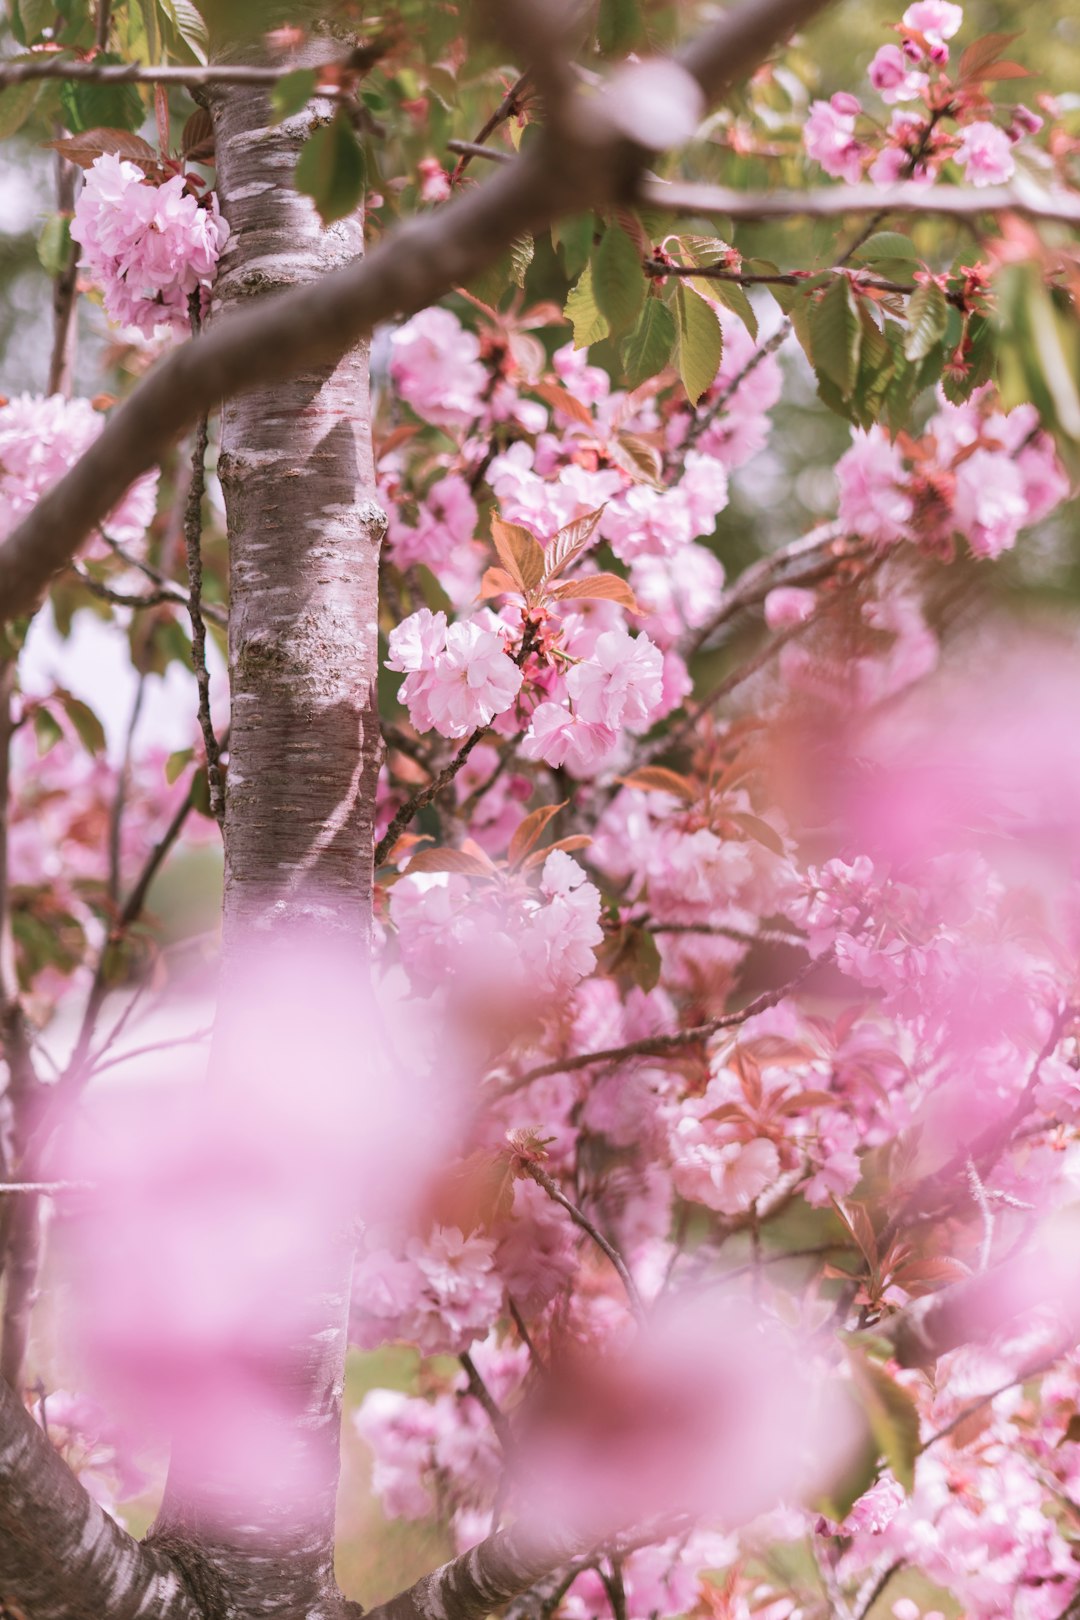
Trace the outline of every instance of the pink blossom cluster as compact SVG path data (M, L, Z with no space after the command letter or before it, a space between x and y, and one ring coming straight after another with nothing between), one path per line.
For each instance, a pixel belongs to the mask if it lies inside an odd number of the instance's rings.
M104 430L105 418L86 398L66 399L58 394L48 397L23 394L0 403L0 538L10 532L57 483ZM132 485L106 519L104 527L109 536L125 546L139 546L156 510L158 472L145 473Z
M204 301L230 233L213 192L200 202L181 175L174 175L159 185L148 179L137 165L106 152L92 163L76 203L70 234L82 247L84 264L103 291L106 314L119 324L132 326L151 338L162 325L186 332L190 327L189 299L198 291Z
M963 24L963 9L949 0L917 0L905 10L899 29L901 43L881 46L870 65L867 77L885 104L895 108L887 128L866 117L860 98L842 90L827 100L814 100L803 128L803 144L807 155L830 175L854 185L866 175L883 187L902 179L931 180L949 157L962 169L966 182L977 187L1006 183L1015 173L1014 147L1025 135L1039 131L1043 120L1021 104L1014 108L1005 126L985 117L985 104L978 92L967 93L962 86L950 88L943 73L950 56L949 43ZM957 121L956 135L947 134L939 121L943 97L950 117ZM920 103L926 110L896 107L895 103Z
M600 895L580 865L565 852L557 849L545 858L536 890L513 883L501 889L455 874L405 875L390 892L390 911L402 963L415 986L424 991L441 985L467 992L494 981L506 992L527 990L535 996L565 991L592 971L603 934L599 923Z
M1014 546L1021 530L1042 520L1068 497L1070 486L1049 435L1040 430L1036 407L1024 404L1002 412L988 384L961 406L942 400L919 441L891 440L879 426L854 435L852 447L837 463L840 520L852 534L882 546L907 539L938 555L950 555L955 534L964 538L974 556L993 559Z

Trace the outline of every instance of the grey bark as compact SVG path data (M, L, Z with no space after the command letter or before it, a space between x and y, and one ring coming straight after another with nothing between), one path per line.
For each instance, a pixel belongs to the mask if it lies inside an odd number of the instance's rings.
M28 1620L190 1620L201 1620L200 1611L179 1572L165 1557L134 1541L92 1500L12 1391L0 1382L0 1612L26 1615Z
M381 743L376 712L378 556L386 521L375 496L366 341L329 364L306 369L272 389L254 390L224 405L218 469L225 498L229 538L231 723L225 798L224 1020L212 1061L226 1085L241 1031L230 1025L229 998L250 949L295 949L298 929L336 940L356 957L358 982L365 971L371 916L373 812ZM234 1490L230 1477L208 1477L204 1460L175 1439L166 1496L152 1539L206 1586L206 1603L213 1614L336 1620L346 1611L333 1574L335 1504L351 1258L348 1237L328 1230L319 1274L304 1278L301 1313L310 1327L268 1376L264 1443L276 1459L262 1500ZM292 183L296 160L314 119L327 116L327 105L274 125L265 89L214 91L208 99L215 126L218 194L232 234L215 285L213 320L264 296L314 282L362 255L363 231L359 214L326 228ZM316 1010L298 1006L294 1016L319 1018ZM292 1492L290 1477L310 1482Z

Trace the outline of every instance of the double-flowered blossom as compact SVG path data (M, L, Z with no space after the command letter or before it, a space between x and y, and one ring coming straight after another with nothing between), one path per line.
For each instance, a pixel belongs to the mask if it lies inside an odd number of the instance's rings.
M401 960L419 990L441 986L474 989L487 982L505 991L546 995L566 991L594 969L596 947L602 942L599 893L580 865L563 850L550 852L539 874L538 889L482 887L456 874L405 875L392 889L389 914L396 930Z
M522 686L522 671L506 651L509 632L490 615L490 625L474 620L448 624L445 613L419 609L390 633L388 668L407 673L400 694L419 730L435 729L448 738L461 738L510 708Z
M0 403L0 538L17 525L44 494L48 493L104 430L105 418L86 398L66 399L59 394L46 397L23 394ZM129 489L102 525L107 535L128 547L140 544L156 510L157 471L143 474Z
M158 185L146 177L138 165L107 152L93 161L76 204L70 234L82 247L84 264L103 292L106 314L120 325L131 325L150 338L163 326L187 331L190 326L189 301L192 295L210 288L230 232L212 192L203 203L191 192L182 176L175 175Z
M351 1332L354 1342L370 1349L397 1340L416 1343L424 1354L457 1354L485 1335L502 1307L503 1285L494 1269L495 1243L476 1233L466 1236L456 1227L436 1227L426 1239L409 1238L401 1255L382 1249L373 1249L359 1262L354 1278L354 1308Z

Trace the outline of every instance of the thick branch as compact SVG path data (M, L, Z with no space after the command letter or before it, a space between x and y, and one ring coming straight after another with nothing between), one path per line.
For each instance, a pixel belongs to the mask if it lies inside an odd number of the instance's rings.
M992 214L1013 213L1037 220L1080 225L1080 193L1057 189L1006 187L963 188L944 185L901 184L889 189L863 184L794 191L748 192L705 184L651 180L643 182L639 195L643 203L669 211L705 215L723 215L742 222L797 217L836 219L859 213L939 214L962 220L978 220Z
M114 506L135 477L156 463L187 426L222 399L336 360L382 320L420 310L497 259L512 239L544 229L554 219L632 193L643 159L613 130L604 141L590 141L588 148L568 136L542 138L513 164L440 209L402 224L359 263L220 319L207 333L173 353L112 416L100 437L0 548L0 602L7 617L30 612L51 577L67 564L86 536ZM753 70L767 50L821 8L822 0L748 0L694 47L686 61L711 95Z
M466 1553L445 1564L391 1600L367 1612L366 1620L479 1620L530 1588L533 1584L581 1553L580 1543L534 1542L520 1524L508 1530L497 1532Z
M0 1610L26 1614L33 1620L204 1620L169 1559L137 1543L90 1497L11 1390L0 1383Z
M48 80L102 84L140 83L200 87L215 85L241 85L249 87L272 87L296 70L297 63L289 61L277 66L254 66L227 64L195 65L145 65L137 63L105 63L44 56L33 60L0 64L0 88L31 81ZM317 90L322 98L353 97L356 91L351 87L344 89L330 83ZM355 71L352 59L345 59L327 67Z

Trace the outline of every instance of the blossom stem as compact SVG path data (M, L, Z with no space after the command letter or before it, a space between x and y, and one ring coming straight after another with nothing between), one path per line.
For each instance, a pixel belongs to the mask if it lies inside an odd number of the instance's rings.
M587 1234L606 1256L620 1277L635 1316L641 1324L645 1321L646 1315L643 1303L627 1266L621 1255L584 1213L561 1190L551 1176L535 1160L521 1159L521 1167L545 1192L553 1201L565 1210L573 1222Z

